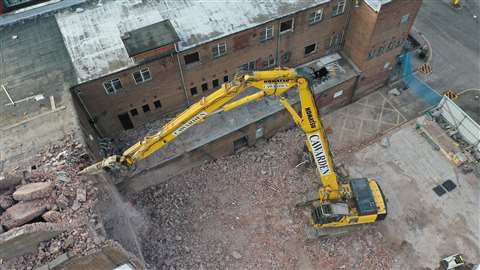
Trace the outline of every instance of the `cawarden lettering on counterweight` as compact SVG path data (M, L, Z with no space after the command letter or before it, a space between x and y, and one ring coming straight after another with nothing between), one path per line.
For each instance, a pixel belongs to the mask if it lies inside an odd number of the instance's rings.
M205 112L201 112L195 116L179 128L173 132L173 135L177 136L182 133L186 130L192 126L197 123L204 118L208 114Z
M330 169L328 163L327 158L325 154L325 150L322 144L320 137L321 136L317 133L318 134L310 134L308 135L308 139L311 145L313 154L318 169L322 176L326 176L330 174Z

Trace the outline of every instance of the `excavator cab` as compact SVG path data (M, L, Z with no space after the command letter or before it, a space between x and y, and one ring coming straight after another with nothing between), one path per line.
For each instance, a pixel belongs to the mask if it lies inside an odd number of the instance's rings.
M349 215L350 213L349 209L348 204L344 203L323 203L318 206L312 209L312 218L315 225L320 225L333 223L338 222L345 216Z

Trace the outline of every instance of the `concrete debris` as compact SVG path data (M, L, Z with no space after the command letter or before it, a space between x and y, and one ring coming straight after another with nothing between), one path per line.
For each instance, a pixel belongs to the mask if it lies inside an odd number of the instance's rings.
M242 257L242 255L238 252L237 251L233 251L232 254L232 256L236 259L241 259Z
M2 214L1 221L2 225L9 229L25 224L30 221L38 217L45 212L47 208L45 202L40 200L33 201L21 202L9 208Z
M78 188L77 191L77 195L76 200L77 198L78 202L85 202L87 199L87 194L85 189L83 188Z
M64 171L60 171L56 173L56 177L57 181L66 182L70 182L70 178L66 172Z
M42 218L47 222L55 223L59 223L62 219L62 214L57 211L52 210L45 212L42 216Z
M163 262L168 259L170 264L177 269L199 269L201 264L204 269L392 269L395 251L380 239L374 226L358 227L347 236L318 239L308 245L306 229L310 221L310 215L294 209L297 203L306 201L310 193L318 196L318 176L314 163L296 167L304 158L304 135L299 129L278 133L262 145L249 148L243 152L211 161L162 183L131 196L128 201L135 206L139 213L143 213L139 238L148 269L165 269ZM152 172L151 177L162 173L162 170ZM300 261L308 261L311 265L306 264L302 265Z
M13 198L18 201L25 201L44 198L49 196L53 188L53 182L42 182L32 183L20 186L13 194Z
M14 173L9 173L3 176L0 176L0 190L3 190L13 188L20 184L22 184L21 183L23 179L23 175Z
M12 195L4 194L2 195L0 195L0 207L5 210L14 205L15 203L14 199L13 199Z

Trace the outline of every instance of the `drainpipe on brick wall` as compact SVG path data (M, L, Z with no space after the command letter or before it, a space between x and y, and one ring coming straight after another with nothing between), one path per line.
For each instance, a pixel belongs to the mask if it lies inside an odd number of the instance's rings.
M178 50L177 45L175 42L174 44L176 55L178 65L181 79L181 83L183 88L187 103L187 106L190 106L190 102L187 91L184 78L183 71L182 69Z
M74 91L82 107L85 111L87 114L89 120L92 124L94 131L102 138L104 138L104 136L100 130L97 126L91 114L87 108L83 100L80 95L80 92L76 89L72 91Z
M276 39L275 59L275 67L279 67L280 65L279 51L280 35L280 21L278 21L276 33L277 38ZM267 60L268 62L268 57Z

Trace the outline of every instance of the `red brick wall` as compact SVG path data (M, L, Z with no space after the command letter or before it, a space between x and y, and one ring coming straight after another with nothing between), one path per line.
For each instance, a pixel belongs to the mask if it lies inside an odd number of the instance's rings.
M134 56L135 61L137 62L163 54L173 52L175 52L175 46L174 44L171 44L164 46L148 51L144 52Z

